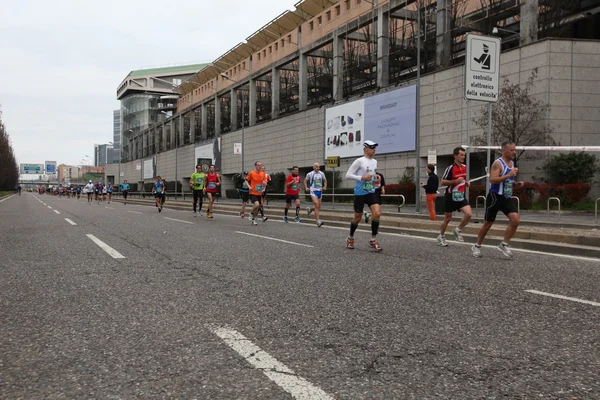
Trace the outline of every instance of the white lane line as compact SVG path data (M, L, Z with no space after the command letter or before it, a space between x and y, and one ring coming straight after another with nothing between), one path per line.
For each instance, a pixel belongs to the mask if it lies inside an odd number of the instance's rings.
M125 257L121 254L108 245L91 234L87 234L85 235L89 238L101 248L111 256L116 259L124 259Z
M305 247L314 248L314 246L305 244L288 241L271 237L254 234L239 231L235 231L235 233L243 234L245 235L257 237L270 240L277 241L290 244L301 246Z
M52 209L52 207L50 206L46 206L50 209Z
M194 224L194 223L182 220L176 219L165 217L164 217L165 219L179 222L189 224Z
M15 196L14 194L1 200L0 199L0 203L5 201Z
M70 224L74 226L77 225L76 223L71 220L67 218L64 219Z
M106 209L110 209L114 210L114 208L112 207L105 206Z
M45 203L41 203L46 206L48 205Z
M56 214L60 214L61 213L57 210L53 210Z
M550 297L577 302L594 306L600 307L600 303L581 299L554 294L535 290L525 290L526 292L540 295Z
M332 400L334 399L321 389L295 373L295 372L261 349L240 333L232 329L215 326L208 326L209 330L220 338L231 348L239 354L249 363L256 368L264 373L267 377L293 396L297 399Z
M128 211L129 213L142 214L144 214L142 212L132 211Z

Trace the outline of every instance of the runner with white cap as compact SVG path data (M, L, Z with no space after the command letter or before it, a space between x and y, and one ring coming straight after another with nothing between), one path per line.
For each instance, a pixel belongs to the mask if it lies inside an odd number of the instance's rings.
M371 214L371 228L372 234L368 246L372 248L374 252L380 252L382 249L376 237L378 232L379 224L381 213L381 206L375 192L377 175L376 172L378 165L377 161L373 157L376 152L377 143L367 139L363 144L364 148L364 156L359 158L353 162L346 175L346 179L351 179L357 181L354 190L354 210L355 214L353 220L350 225L350 233L346 241L346 248L350 249L354 249L354 234L358 226L363 215L364 204L369 206Z

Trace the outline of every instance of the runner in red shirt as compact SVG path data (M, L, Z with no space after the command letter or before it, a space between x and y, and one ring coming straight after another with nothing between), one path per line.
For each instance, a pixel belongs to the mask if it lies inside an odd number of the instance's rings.
M300 184L299 169L296 165L292 168L292 172L286 179L286 197L285 195L286 204L284 212L285 214L284 218L284 222L288 223L288 211L291 205L292 201L295 201L296 209L296 213L295 222L299 223L301 220L299 216L300 207L300 200L299 196Z
M207 213L207 218L213 218L213 207L214 199L217 193L218 188L221 184L220 175L215 172L215 165L210 165L209 172L206 176L206 185L204 191L207 195L209 202Z
M472 215L472 210L466 195L466 188L470 185L466 180L466 175L467 171L464 163L465 159L465 150L461 147L456 147L453 152L454 158L454 163L447 168L444 173L442 179L442 185L447 186L445 194L445 216L440 228L440 234L437 238L438 244L443 247L447 247L447 243L445 237L445 232L454 211L462 211L464 215L458 227L453 230L453 234L456 240L460 242L464 242L462 231L469 221Z

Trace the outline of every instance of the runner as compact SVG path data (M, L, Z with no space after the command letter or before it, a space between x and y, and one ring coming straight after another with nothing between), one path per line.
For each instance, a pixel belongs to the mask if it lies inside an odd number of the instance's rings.
M127 180L123 180L125 181L121 184L120 185L120 190L122 193L124 201L124 205L128 204L127 203L127 199L128 193L130 189L130 185L127 182Z
M94 190L96 202L99 204L101 199L102 189L102 184L99 182L97 182Z
M453 151L454 159L454 163L447 168L444 173L442 179L442 185L446 186L445 197L445 210L444 219L440 228L440 233L437 239L439 246L448 247L445 236L445 232L448 225L451 220L454 211L462 211L464 215L458 227L453 230L453 234L456 240L460 242L464 242L462 231L469 221L472 215L472 210L468 200L465 197L465 191L469 184L466 180L465 150L461 147L456 147Z
M256 161L255 164L255 170L254 170L247 174L246 179L247 186L250 188L249 192L250 200L253 205L251 216L251 221L252 225L257 225L256 218L259 209L261 204L262 194L266 183L266 179L265 174L262 170L262 164L260 161ZM263 222L266 221L263 217Z
M385 195L385 181L384 177L381 173L376 171L376 174L374 182L375 192L376 198L380 207L383 203L383 199L382 196ZM365 219L365 223L368 223L371 216L371 214L368 210L364 212Z
M110 204L112 197L113 190L113 186L112 183L109 183L107 187L108 204Z
M205 185L206 175L202 170L202 165L198 164L195 172L191 175L190 182L193 192L193 216L196 217L197 205L199 201L199 215L203 216L202 210L203 202L204 191L203 190Z
M262 192L261 202L261 206L259 210L260 213L263 220L263 222L269 219L267 218L269 217L265 217L264 212L264 206L267 194L268 186L271 182L271 178L269 174L267 172L266 174L266 169L263 164L262 171L263 173L264 171L266 181L263 193Z
M285 195L286 205L284 211L285 215L284 218L284 222L288 223L288 211L293 200L295 203L296 209L296 213L295 222L300 223L301 219L299 215L301 205L299 196L300 186L299 167L293 166L291 174L286 178L286 197Z
M217 190L221 183L220 175L215 172L215 165L211 164L209 168L209 172L206 176L206 186L203 190L206 192L209 203L207 210L207 218L213 218L213 206L214 200L217 194Z
M363 143L364 149L364 156L354 161L347 172L346 179L351 179L357 181L354 190L354 210L355 214L353 220L350 225L350 233L346 241L346 248L350 249L354 249L354 234L359 224L362 217L365 204L369 206L371 213L371 238L368 245L375 252L381 252L382 248L376 238L378 231L381 213L381 206L375 192L375 184L377 177L375 172L378 166L377 162L373 157L376 151L377 143L368 140Z
M249 189L248 185L246 181L246 178L248 174L248 171L244 171L243 174L243 179L241 183L240 188L238 189L240 196L242 200L242 207L240 213L240 217L243 218L245 217L245 213L246 203L248 202L249 198Z
M80 200L82 190L81 186L77 186L75 190L76 190L77 201L78 200Z
M108 190L107 186L103 184L102 189L102 200L103 202L106 201L108 192Z
M511 258L513 255L509 244L519 225L520 221L520 217L515 202L511 199L514 185L522 186L524 182L515 182L515 178L518 173L518 169L514 165L514 160L516 156L516 146L512 141L502 143L501 148L502 156L496 160L492 165L490 176L490 189L486 199L486 209L483 224L479 231L476 244L472 248L473 256L478 258L482 257L481 250L481 245L491 227L494 224L498 211L502 211L506 215L509 220L509 224L506 229L504 239L497 247L505 256Z
M95 189L91 179L87 184L84 189L86 192L87 193L88 203L91 204L93 200L93 195Z
M165 192L165 186L160 176L157 176L156 179L155 183L154 183L152 192L154 193L155 199L155 205L160 213L162 210L162 199L164 198Z
M314 207L307 207L307 211L309 218L312 211L314 209L317 227L321 227L323 223L320 219L320 211L322 195L322 192L327 189L327 180L324 173L320 169L320 164L317 162L313 164L313 170L307 174L304 180L305 191L310 194Z

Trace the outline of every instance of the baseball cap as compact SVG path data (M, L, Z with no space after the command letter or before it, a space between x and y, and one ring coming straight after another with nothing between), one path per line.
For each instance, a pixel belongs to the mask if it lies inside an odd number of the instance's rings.
M243 174L246 175L248 174L248 171L243 171Z
M89 183L92 183L92 180L89 180Z
M372 148L372 149L378 146L378 143L374 142L370 140L366 140L363 145L365 147Z

